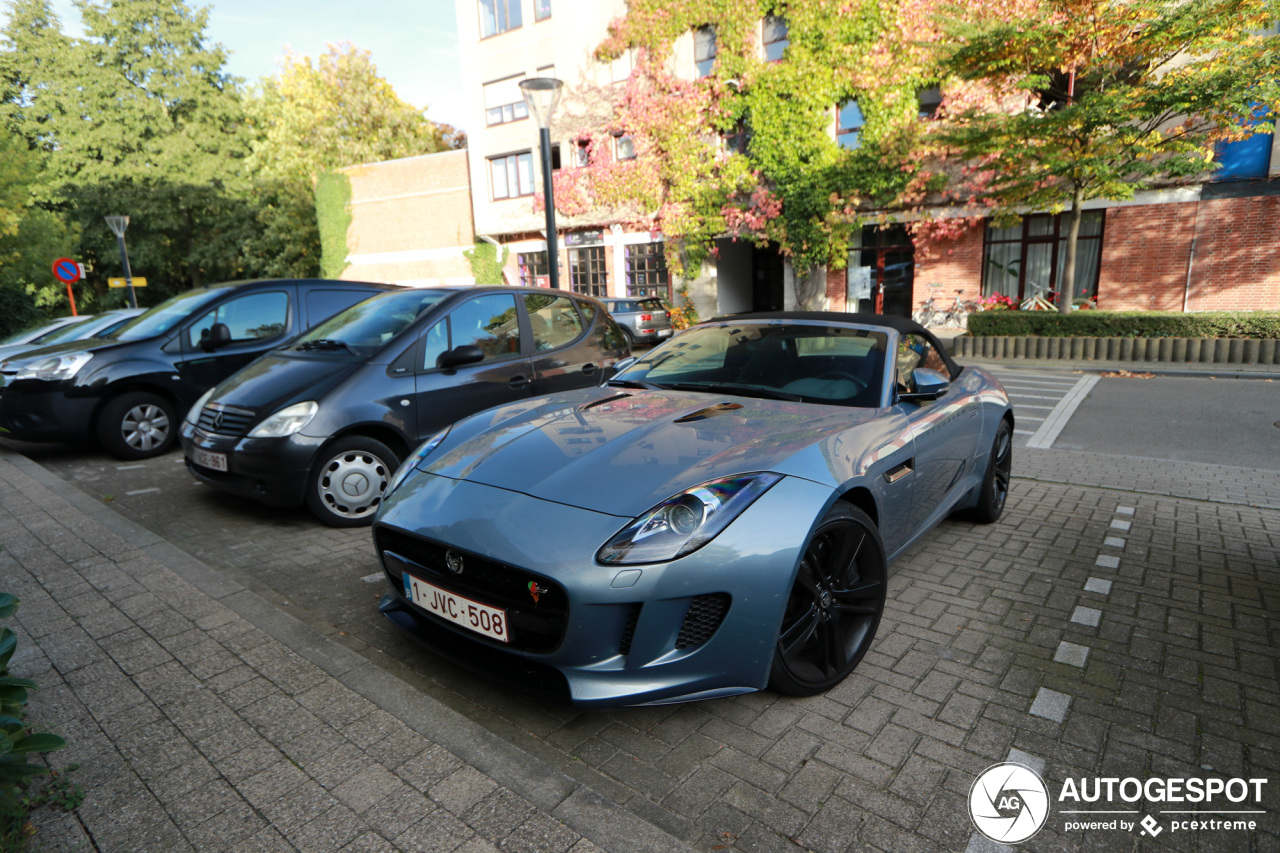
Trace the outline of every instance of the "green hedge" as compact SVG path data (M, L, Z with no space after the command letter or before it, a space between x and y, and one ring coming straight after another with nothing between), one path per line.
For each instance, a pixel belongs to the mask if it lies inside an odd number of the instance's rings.
M1212 312L1200 313L1078 310L1067 316L1056 312L1011 310L979 312L968 316L968 334L975 336L1109 337L1150 338L1239 338L1280 339L1280 312Z

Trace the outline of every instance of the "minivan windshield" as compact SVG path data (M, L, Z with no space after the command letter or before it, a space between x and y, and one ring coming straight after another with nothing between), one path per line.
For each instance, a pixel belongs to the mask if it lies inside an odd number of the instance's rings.
M419 317L450 295L450 291L411 289L382 294L363 301L334 316L302 336L294 346L294 350L313 351L332 350L352 352L362 356L371 355L406 329Z
M198 289L176 295L145 312L105 337L118 341L137 341L157 336L165 333L206 305L227 291L223 289Z

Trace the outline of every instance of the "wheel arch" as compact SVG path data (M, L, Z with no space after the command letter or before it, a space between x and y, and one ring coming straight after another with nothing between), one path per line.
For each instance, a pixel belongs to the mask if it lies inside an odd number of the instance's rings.
M878 506L871 490L864 486L856 486L841 494L836 502L843 502L865 513L879 529L880 525Z
M152 393L165 399L173 406L175 418L180 426L181 420L187 413L182 407L176 395L169 389L157 383L144 380L131 380L113 384L104 390L93 409L90 426L91 433L96 433L103 410L113 401L124 394L139 392Z
M345 428L328 439L321 448L321 454L327 448L340 439L352 437L364 437L380 442L397 454L398 461L402 462L413 449L409 442L399 430L385 424L369 423L360 423Z

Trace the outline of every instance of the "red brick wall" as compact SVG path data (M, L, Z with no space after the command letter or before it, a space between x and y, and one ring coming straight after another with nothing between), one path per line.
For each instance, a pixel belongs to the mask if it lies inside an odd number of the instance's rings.
M828 302L827 311L843 312L847 310L847 289L846 285L847 275L847 269L833 270L828 268L826 276L826 294Z
M1166 204L1111 208L1106 210L1098 292L1098 307L1107 310L1181 310L1190 246L1196 218L1196 203L1171 203ZM1204 221L1203 211L1199 220Z
M1202 202L1198 219L1199 227L1192 270L1189 309L1193 311L1216 310L1252 310L1280 308L1280 196L1236 199L1219 199Z
M962 299L975 300L982 299L982 271L984 244L984 225L980 222L972 225L956 239L930 239L922 237L916 239L915 270L913 288L913 309L926 302L930 295L930 285L942 285L936 289L942 307L950 306L958 290Z

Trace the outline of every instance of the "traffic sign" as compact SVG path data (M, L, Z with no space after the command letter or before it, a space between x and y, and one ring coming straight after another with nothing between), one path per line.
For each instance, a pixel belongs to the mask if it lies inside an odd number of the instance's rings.
M64 283L71 284L81 279L83 275L83 268L80 264L69 258L60 258L53 263L53 275Z
M108 284L110 288L125 288L127 280L124 278L108 278ZM148 282L145 277L133 277L132 282L133 288L146 287Z

